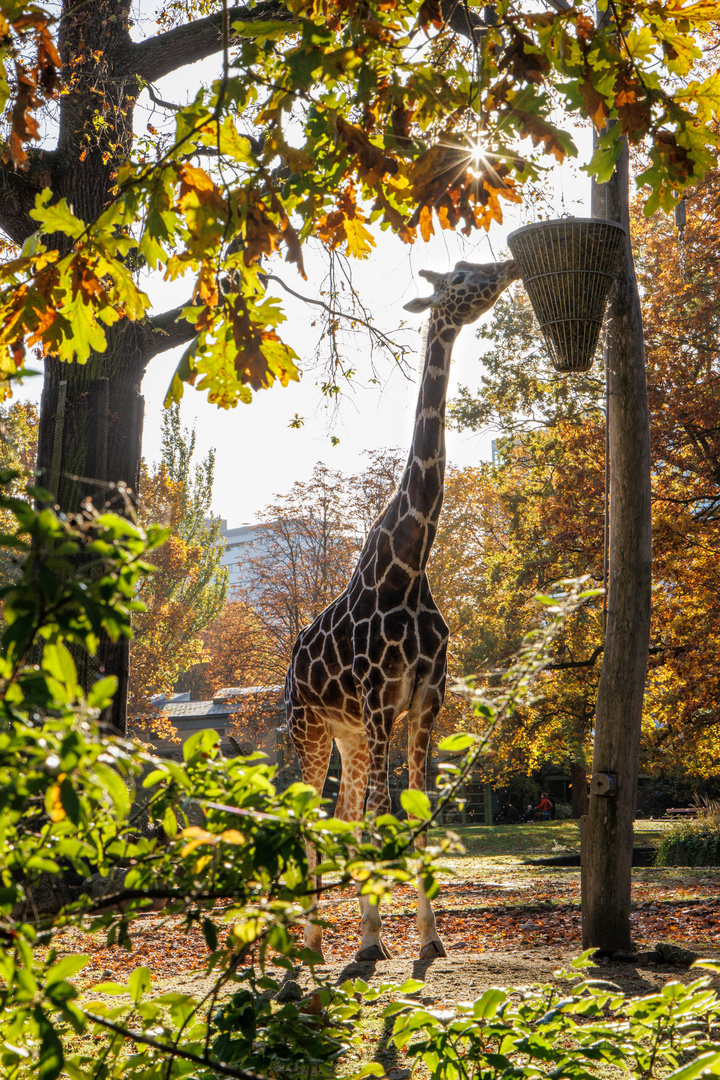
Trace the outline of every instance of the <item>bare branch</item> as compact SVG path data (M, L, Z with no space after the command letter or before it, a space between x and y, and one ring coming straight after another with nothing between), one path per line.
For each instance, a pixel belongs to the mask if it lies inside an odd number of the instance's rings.
M374 339L394 351L398 350L400 347L392 338L380 331L367 320L355 314L351 314L334 308L322 301L305 296L297 292L290 287L280 278L273 274L262 273L262 277L266 280L272 280L276 282L289 294L303 302L320 308L333 318L339 318L365 327L371 334Z
M145 88L154 104L171 111L181 111L182 107L180 105L166 101L157 95L152 85L148 83Z

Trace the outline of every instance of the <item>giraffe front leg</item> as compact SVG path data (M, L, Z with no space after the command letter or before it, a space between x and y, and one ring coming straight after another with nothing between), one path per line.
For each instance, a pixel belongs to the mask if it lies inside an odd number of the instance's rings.
M391 958L391 954L384 943L381 936L382 922L379 903L371 903L367 896L359 895L359 900L361 915L361 943L355 958L358 961L373 961Z
M307 852L308 870L309 874L308 878L310 886L314 889L314 894L308 909L303 938L304 946L320 956L324 962L322 935L322 928L317 919L318 897L322 879L313 873L317 863L317 851L314 846L308 845Z
M344 733L336 739L342 763L341 781L335 815L342 820L361 822L369 772L369 755L365 731L356 733ZM381 922L378 906L370 904L367 897L361 895L359 884L356 889L361 915L361 944L355 960L373 960L389 958L389 954L380 936Z
M299 761L303 781L315 788L318 793L322 793L332 750L332 738L325 722L305 707L290 702L287 712L288 729ZM318 898L322 879L313 873L319 861L315 845L308 844L306 849L308 870L308 884L313 890L304 931L304 945L324 959L322 944L322 928L317 919Z
M431 729L437 712L440 706L441 700L435 710L425 710L417 717L410 714L408 728L408 765L410 790L426 791L426 768ZM430 901L427 896L422 878L418 875L418 894L417 925L420 942L419 958L425 960L445 957L447 953L437 930L435 915ZM422 833L416 838L415 845L417 850L423 850L427 843L427 833Z
M418 875L418 895L417 924L420 943L419 958L424 960L447 956L445 948L437 930L435 915L430 902L426 894L422 878ZM416 848L421 849L426 845L426 835L423 835L416 840Z

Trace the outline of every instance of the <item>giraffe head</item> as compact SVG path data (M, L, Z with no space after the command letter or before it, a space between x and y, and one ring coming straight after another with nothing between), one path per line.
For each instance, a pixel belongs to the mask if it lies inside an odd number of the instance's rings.
M477 264L462 261L457 263L453 271L442 273L420 270L419 274L431 283L434 289L432 296L413 300L404 305L405 311L422 312L429 308L444 317L446 321L459 327L472 323L491 308L504 289L521 275L513 259L499 263Z

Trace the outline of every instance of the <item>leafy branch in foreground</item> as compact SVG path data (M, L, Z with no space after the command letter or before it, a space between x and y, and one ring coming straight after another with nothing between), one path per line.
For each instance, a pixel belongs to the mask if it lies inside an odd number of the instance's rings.
M73 653L94 651L100 633L127 634L138 582L150 571L145 555L164 538L162 529L145 532L110 514L66 522L23 501L3 498L0 508L14 515L19 525L4 540L24 557L17 584L6 592L0 743L0 875L0 1029L4 1074L14 1080L30 1071L52 1080L64 1070L73 1078L137 1077L178 1076L192 1066L203 1077L259 1072L292 1076L313 1066L316 1076L329 1076L353 1042L357 1003L318 980L311 1002L277 1011L267 996L278 986L271 974L317 958L300 944L300 931L314 897L305 855L308 842L319 851L321 873L336 875L324 892L356 885L374 901L395 881L412 882L419 870L435 889L436 857L451 841L415 854L413 825L388 816L372 824L372 834L358 843L356 824L328 819L316 791L300 783L279 794L273 784L273 770L255 758L223 761L214 731L199 732L184 743L184 764L155 760L130 743L101 737L96 722L113 688L111 680L99 679L85 698L78 685ZM164 918L202 931L212 989L202 999L187 995L151 996L151 972L137 968L126 984L96 985L99 1001L81 998L77 983L89 957L63 952L64 930L104 934L107 943L130 949L142 926L137 917L164 902ZM164 825L163 840L141 831L144 813ZM83 1042L89 1031L108 1032L101 1054ZM203 826L189 824L186 811L192 802L204 808ZM80 1048L68 1053L63 1039L70 1028L80 1037ZM115 995L131 1001L111 1008L106 999ZM520 692L524 677L518 673L509 696ZM107 884L100 895L90 885L99 878Z
M93 650L100 632L127 633L136 585L149 570L145 557L162 538L162 530L143 531L110 514L67 523L16 500L1 498L0 509L15 515L19 527L3 539L24 557L17 584L5 593L4 665L0 717L0 1064L7 1079L136 1080L270 1076L291 1080L330 1080L361 1047L360 1002L390 993L396 1000L385 1013L396 1018L393 1038L440 1080L471 1080L481 1071L491 1079L514 1073L594 1078L611 1063L644 1080L675 1067L674 1080L692 1080L703 1071L720 1071L716 1029L719 999L700 982L686 989L674 984L640 1002L624 1002L615 987L585 981L568 997L549 987L489 992L473 1006L459 1006L456 1013L434 1013L407 999L421 984L371 989L359 982L334 988L311 967L317 958L301 946L300 931L315 895L308 879L306 843L318 848L323 873L335 875L325 892L357 884L374 901L395 881L411 882L418 871L436 888L437 858L453 841L415 853L416 828L388 815L371 824L371 836L358 842L356 825L327 818L318 794L302 783L277 793L271 768L255 758L222 760L215 732L199 732L184 743L184 764L153 759L133 744L100 736L96 721L113 687L101 678L84 697L78 686L72 653ZM102 982L89 988L82 978L90 956L70 951L67 933L104 935L106 943L130 950L146 925L138 917L165 901L161 922L202 932L207 988L203 994L153 993L151 970L138 966L124 983ZM546 663L550 644L564 616L591 596L573 582L566 596L546 601L547 618L507 680L496 706L513 709ZM309 991L297 1002L275 1000L282 976L303 961L311 966ZM140 818L147 814L164 825L164 839L142 832ZM187 821L191 802L204 807L202 826ZM107 883L100 897L86 883L93 874ZM378 1071L373 1063L352 1074L359 1078ZM54 885L57 903L47 904Z
M637 998L627 997L615 983L586 977L592 965L588 951L572 963L571 968L555 973L560 985L545 984L528 987L489 988L475 1002L459 1002L452 1011L425 1009L419 1002L406 999L393 1001L382 1012L387 1020L395 1017L391 1041L426 1068L432 1080L499 1080L504 1077L563 1077L590 1080L607 1075L612 1068L639 1080L695 1080L698 1076L720 1075L720 996L709 987L710 979L703 976L686 986L673 980L656 992ZM354 989L373 1001L383 992L407 993L404 987L369 988L355 982ZM693 966L717 972L720 966L716 961L699 961Z

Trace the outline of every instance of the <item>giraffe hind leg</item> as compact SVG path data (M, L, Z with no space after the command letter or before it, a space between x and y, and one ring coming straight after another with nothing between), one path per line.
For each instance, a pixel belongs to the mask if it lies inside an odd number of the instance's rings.
M352 736L345 735L336 737L342 763L341 783L335 815L343 821L361 821L369 773L369 755L366 737L364 731ZM361 895L359 884L357 890L361 916L361 943L355 959L359 961L389 959L390 954L381 937L381 918L378 904L371 904L367 896Z
M426 779L427 761L432 727L443 700L439 696L434 698L421 709L411 709L408 725L408 769L410 790L426 791ZM427 896L422 878L418 876L418 894L417 925L420 942L419 958L423 960L445 957L447 953L437 930L435 915L430 901ZM427 842L427 835L424 831L416 840L416 848L421 849L425 847Z

